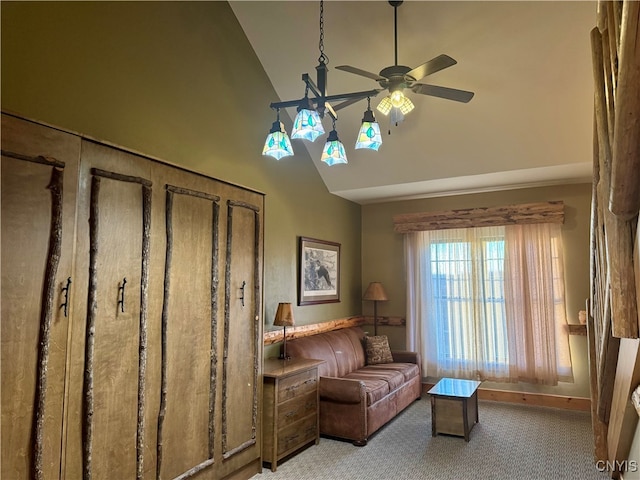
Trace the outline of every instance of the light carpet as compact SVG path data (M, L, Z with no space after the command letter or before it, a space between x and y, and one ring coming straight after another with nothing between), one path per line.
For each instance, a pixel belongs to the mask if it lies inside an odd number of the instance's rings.
M428 394L422 397L369 439L368 446L355 448L350 442L321 438L319 445L313 445L279 464L276 473L266 468L252 479L331 480L413 479L426 480L506 479L527 480L561 479L568 480L604 480L610 478L606 473L597 471L593 456L593 437L589 413L558 409L488 401L479 401L479 423L472 429L468 444L463 438L445 435L431 436L431 415Z

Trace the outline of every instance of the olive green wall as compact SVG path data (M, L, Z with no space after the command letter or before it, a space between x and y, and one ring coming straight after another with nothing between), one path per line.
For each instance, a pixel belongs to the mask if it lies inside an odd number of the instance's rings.
M330 194L299 141L294 141L295 156L278 161L260 155L266 133L274 119L268 103L279 100L227 2L1 2L2 109L129 148L208 175L265 192L265 328L269 331L278 301L296 301L297 236L308 236L342 243L341 303L293 308L298 324L314 323L362 313L361 293L370 281L382 280L392 300L379 304L379 314L405 316L405 297L402 236L393 232L392 215L400 213L551 200L565 200L567 219L564 227L568 311L573 322L588 295L590 185L578 185L531 189L370 205L362 207ZM561 394L588 397L587 357L585 337L573 337L571 343L577 383L544 390ZM404 347L404 328L382 326L379 332L388 334L394 347ZM532 390L526 385L499 385L498 388ZM365 313L372 314L372 305L365 303ZM266 356L274 355L274 347L266 350ZM291 119L283 118L288 129Z
M275 116L268 103L279 100L227 2L1 2L2 109L144 153L229 182L240 184L266 193L265 222L265 328L270 330L278 301L296 302L297 236L308 236L342 243L341 303L293 308L297 324L307 324L361 313L360 206L329 194L300 140L294 140L296 155L279 161L261 155L263 143ZM289 117L283 119L288 130L292 124Z
M569 323L578 323L578 312L585 309L585 302L589 295L589 269L591 184L577 184L464 195L366 205L362 207L362 275L363 287L372 281L382 281L390 300L378 303L378 316L406 316L406 299L403 236L393 231L393 218L394 214L496 206L556 200L562 200L565 205L565 220L562 230L564 251L567 311ZM546 393L589 398L588 355L586 336L571 336L570 344L574 369L574 383L562 383L556 387L547 387L524 384L510 384L484 383L486 388ZM389 335L391 345L396 348L405 348L405 327L382 326L378 328L378 333ZM372 306L364 305L364 314L372 314Z

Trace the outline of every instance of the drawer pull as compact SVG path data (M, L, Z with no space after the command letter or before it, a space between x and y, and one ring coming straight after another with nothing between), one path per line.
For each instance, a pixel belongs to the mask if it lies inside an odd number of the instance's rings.
M290 392L294 391L302 386L311 385L316 383L316 379L315 378L311 378L301 383L293 385L286 387L286 392Z
M289 437L287 437L286 441L288 442L292 442L298 439L300 435L298 434L296 434Z
M295 409L295 410L290 411L285 414L286 419L287 418L292 418L296 413L297 415L298 409Z

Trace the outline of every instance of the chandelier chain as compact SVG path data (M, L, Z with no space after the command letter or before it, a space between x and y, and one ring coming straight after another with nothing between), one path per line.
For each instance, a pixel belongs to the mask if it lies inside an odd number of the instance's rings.
M324 50L324 11L323 0L321 0L320 3L320 21L319 19L320 32L319 47L320 55L318 59L319 63L323 64L327 64L329 60L327 56L325 55Z

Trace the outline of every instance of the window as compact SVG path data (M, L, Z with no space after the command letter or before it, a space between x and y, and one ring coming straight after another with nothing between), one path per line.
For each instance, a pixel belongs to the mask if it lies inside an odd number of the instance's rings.
M423 367L427 375L438 377L478 378L499 381L520 381L554 384L560 379L571 380L571 370L567 333L563 326L566 322L560 229L559 225L543 224L439 230L407 234L407 269L409 276L409 322L421 322L415 329L422 344Z
M469 317L475 314L476 306L482 309L478 314L484 318L486 326L478 339L483 356L487 362L504 365L508 364L508 347L506 341L506 330L504 296L504 237L485 237L476 242L458 240L448 241L437 241L430 244L429 260L430 264L430 276L433 287L433 294L429 300L433 302L438 332L438 354L441 363L445 364L452 360L462 362L474 361L471 352L464 346L473 342L473 330L464 327L473 324L473 319ZM473 287L476 276L479 280L476 290Z

